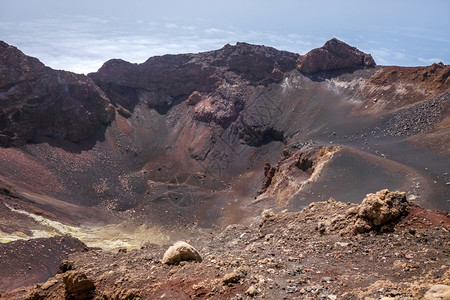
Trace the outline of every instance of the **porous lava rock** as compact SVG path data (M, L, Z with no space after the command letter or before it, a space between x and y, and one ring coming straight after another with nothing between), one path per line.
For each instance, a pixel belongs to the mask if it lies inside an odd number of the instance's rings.
M165 252L163 257L162 262L169 265L176 264L182 261L194 261L201 262L202 258L196 249L192 246L187 243L182 241L178 241L173 245Z
M89 137L104 125L108 124L114 119L115 111L105 94L99 89L91 79L86 76L65 71L54 70L43 65L38 59L27 56L16 48L0 40L0 146L21 146L37 136L45 136L75 142L80 141Z
M353 230L360 233L367 232L376 229L382 229L382 226L387 225L398 220L401 217L408 213L409 204L406 198L406 193L396 191L392 192L387 189L383 189L374 194L372 193L367 195L359 206L349 211L349 215L355 215L356 218Z
M335 38L333 38L325 43L321 48L317 48L312 50L300 58L299 61L298 68L302 73L309 74L315 73L321 71L328 71L344 69L373 67L376 65L371 55L363 52Z

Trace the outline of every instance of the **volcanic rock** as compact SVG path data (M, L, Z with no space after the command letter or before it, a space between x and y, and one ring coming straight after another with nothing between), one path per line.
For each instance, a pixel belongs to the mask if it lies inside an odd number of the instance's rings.
M210 61L212 65L226 69L240 75L243 79L248 80L254 84L262 81L271 80L279 81L280 77L279 72L287 72L296 68L296 60L301 56L297 54L278 50L271 47L247 44L238 42L235 46L230 45L226 45L218 51L206 53L208 57L203 57L203 60Z
M95 285L93 281L87 277L87 275L83 273L75 271L70 271L64 274L63 280L65 285L66 295L66 299L75 299L73 300L82 299L93 299L93 292L95 289Z
M152 57L142 64L132 64L118 59L114 59L107 62L95 73L88 74L108 96L113 104L119 104L131 112L138 102L142 102L164 114L168 109L186 98L195 91L204 95L210 94L226 82L240 82L245 81L255 85L263 81L278 81L283 77L283 73L295 69L299 55L263 46L252 45L245 43L238 43L234 46L228 45L219 50L195 54L168 55ZM187 102L190 106L199 99L195 100L191 99Z
M258 289L253 285L252 285L246 290L245 294L251 297L252 297L258 294Z
M229 101L219 98L213 98L211 97L206 99L200 103L195 107L195 112L194 116L197 120L208 123L212 121L221 126L225 127L232 121L237 117L239 110L233 102Z
M182 261L194 261L201 262L202 258L198 252L194 247L190 245L185 242L180 241L168 248L168 250L164 254L162 262L169 265L176 264Z
M113 290L107 291L103 293L103 299L111 300L115 299L128 300L139 299L138 294L139 296L139 291L136 289L132 289L130 290L114 287Z
M64 71L58 71L44 66L39 60L25 55L16 48L0 41L0 146L19 146L38 136L44 136L76 142L87 138L103 126L111 122L114 117L114 109L103 92L86 76Z
M187 105L195 106L198 103L203 99L201 95L198 91L193 91L186 101Z
M112 252L95 249L70 255L52 282L37 289L35 299L62 299L66 292L62 278L69 272L78 272L94 282L96 298L134 298L136 289L142 299L174 298L221 299L240 298L252 284L260 296L269 299L281 299L292 293L292 298L331 298L356 299L361 292L374 299L395 294L370 286L378 279L391 277L403 297L422 297L429 286L449 283L448 267L441 264L448 259L448 216L409 207L409 214L402 213L402 199L398 205L376 199L362 207L357 206L368 190L403 187L421 203L442 208L448 207L446 159L432 153L428 142L415 149L406 138L384 137L386 126L399 131L413 120L427 118L416 128L441 131L442 137L448 136L448 77L445 66L422 68L364 68L363 56L341 72L323 72L316 76L334 76L324 83L296 70L298 55L260 46L239 43L211 52L154 57L142 64L132 64L119 60L108 61L98 72L90 75L120 112L105 132L105 138L86 150L83 143L65 149L55 135L45 139L55 143L38 143L39 133L22 148L0 148L0 233L6 237L31 236L34 230L50 229L28 218L26 211L70 225L94 221L142 223L145 236L156 239L133 251ZM28 241L20 253L27 253L29 245L45 246L32 252L39 260L3 269L16 272L15 287L43 282L32 273L53 254L43 241ZM204 256L205 263L184 263L182 254L177 267L161 263L168 239L190 239ZM235 284L223 284L223 274L230 274L241 268L249 272ZM12 253L19 242L0 248L0 261L17 262ZM26 289L2 292L1 299L22 299ZM423 99L428 111L414 105L414 114L400 111ZM103 245L112 246L108 235L94 238ZM418 279L424 288L411 290L407 285ZM20 214L2 205L3 201L25 212ZM376 232L354 236L355 228ZM385 113L382 117L366 113L366 108ZM150 225L165 236L146 232ZM187 258L199 262L198 251ZM266 191L257 197L263 179ZM223 233L214 230L234 223ZM344 54L339 69L349 59ZM30 67L30 72L44 72ZM398 113L399 118L387 114Z
M289 292L289 298L295 299L381 299L385 297L400 299L424 299L425 292L433 285L448 285L450 281L450 269L445 263L448 259L450 219L447 213L425 210L415 206L410 206L410 213L399 220L393 232L359 235L348 235L336 230L330 230L321 235L315 228L317 223L337 219L344 219L343 226L350 226L353 219L347 219L342 212L351 207L359 208L358 204L330 201L315 202L300 211L295 212L284 210L276 212L264 211L260 220L256 219L249 225L231 225L222 231L210 233L196 232L195 242L205 254L203 264L189 263L169 267L158 260L166 247L154 244L144 246L136 250L121 253L99 250L77 253L70 256L75 272L86 275L95 284L94 299L233 299L242 299L245 295L270 299L284 299ZM31 286L13 291L1 291L1 299L24 299L23 295L31 290L33 296L27 299L65 299L66 287L62 279L66 274L57 274L52 280L38 288ZM417 229L413 237L409 232L410 228ZM375 271L378 276L371 276ZM437 295L435 286L432 290Z
M264 168L264 177L260 191L260 197L270 196L276 198L278 204L286 203L286 199L288 199L303 189L305 184L316 177L327 162L331 160L333 156L340 148L333 146L324 147L308 145L298 149L295 144L284 148L282 156L275 167L267 163Z
M366 54L355 48L335 38L327 42L320 48L313 49L305 55L299 59L298 69L303 73L310 74L321 71L329 71L343 69L366 68L375 66L375 62L370 54Z
M271 167L270 163L266 163L264 167L264 177L261 189L259 192L260 194L265 192L272 182L272 178L274 177L275 173L278 170L274 167Z
M242 278L242 274L238 272L230 272L232 273L228 273L223 276L222 281L224 284L235 283L240 282L238 281Z
M440 284L432 286L429 290L428 290L424 296L424 300L449 300L450 298L450 286L441 284Z
M368 194L359 206L357 210L354 230L357 232L366 232L375 228L379 228L384 225L388 224L397 220L408 213L408 203L406 199L406 193L402 192L391 192L385 189L373 194Z

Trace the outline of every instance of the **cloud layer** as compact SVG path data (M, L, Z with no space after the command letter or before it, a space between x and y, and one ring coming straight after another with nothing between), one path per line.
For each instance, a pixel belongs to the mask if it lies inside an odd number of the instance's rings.
M113 58L119 58L132 62L140 63L152 56L158 55L205 51L217 49L228 43L233 44L239 41L265 45L302 54L316 47L320 47L324 42L333 37L327 32L302 34L284 30L246 30L232 26L211 26L211 23L199 18L186 20L172 18L140 19L127 20L116 18L83 17L60 15L52 18L28 21L0 21L1 39L21 49L24 53L38 58L47 65L55 69L62 69L80 73L95 72L106 61ZM427 37L418 33L415 37L380 31L366 32L367 36L351 29L336 37L373 55L376 62L383 65L423 65L441 61L448 62L450 56L446 46L450 42L445 39L433 41L435 46L430 44L428 49L414 49L414 42L407 49L398 46L410 45L398 37L416 41Z

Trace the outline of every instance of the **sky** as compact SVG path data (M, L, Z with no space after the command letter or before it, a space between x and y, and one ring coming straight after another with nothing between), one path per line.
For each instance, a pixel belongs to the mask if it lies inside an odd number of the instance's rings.
M37 58L50 67L81 73L95 72L109 59L118 58L139 64L152 56L168 54L193 53L218 49L228 43L245 42L268 46L301 54L321 46L328 40L335 37L373 56L378 65L416 66L442 62L450 65L450 0L380 0L376 1L358 0L270 0L228 0L224 1L204 0L179 1L127 0L0 0L0 39L17 47L26 54Z

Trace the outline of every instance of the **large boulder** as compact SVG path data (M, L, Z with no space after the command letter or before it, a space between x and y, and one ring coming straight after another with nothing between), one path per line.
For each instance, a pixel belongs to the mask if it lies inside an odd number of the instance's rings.
M359 233L366 232L376 229L380 229L384 226L390 225L408 213L409 204L406 198L406 193L396 191L392 192L387 189L383 189L374 194L367 194L366 196L360 205L349 212L350 215L354 215L356 218L354 225L354 231Z
M202 258L199 253L194 247L183 241L179 241L170 247L168 249L165 253L162 260L163 263L171 265L172 264L176 264L182 261L194 261L201 262Z
M315 73L321 71L330 71L344 69L362 68L373 67L376 65L371 55L363 52L335 38L334 38L327 42L320 48L313 49L305 55L300 58L298 62L298 68L302 73L309 74Z

